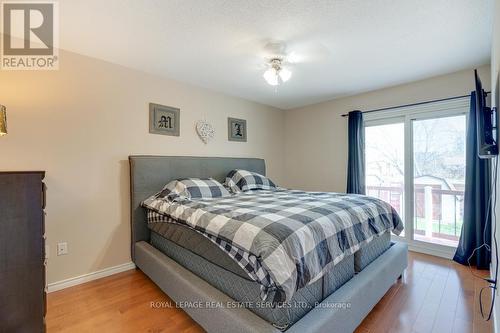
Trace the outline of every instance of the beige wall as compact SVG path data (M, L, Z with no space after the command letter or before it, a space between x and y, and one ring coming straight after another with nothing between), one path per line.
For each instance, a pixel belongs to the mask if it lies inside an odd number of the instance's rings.
M262 157L266 159L269 175L279 183L283 182L284 112L274 108L149 75L91 58L63 52L59 71L0 72L0 104L7 105L9 134L0 139L0 170L47 170L48 195L46 228L50 247L50 257L48 267L48 282L54 282L130 261L128 156L132 154L228 156ZM149 101L181 108L181 137L174 137L148 134L148 105ZM248 143L227 142L227 116L245 118L248 123ZM216 138L206 146L199 140L194 129L195 121L206 118L215 126ZM55 256L56 244L60 241L68 241L70 254L65 256Z
M492 103L492 106L500 107L499 97L499 83L498 78L500 67L500 0L495 0L493 36L492 43L491 70ZM497 290L497 299L495 303L494 316L495 332L500 332L500 302L498 301L498 297L500 297L500 290ZM496 210L494 213L492 223L497 224L496 231L496 236L497 240L500 240L500 228L498 225L500 214L500 199L498 193L496 197ZM496 185L496 192L500 193L500 178L498 177ZM495 264L495 260L492 260L492 272L496 270ZM491 252L495 254L495 249ZM498 163L498 159L497 157L496 163Z
M406 104L467 94L474 89L474 82L472 69L447 75L349 97L334 100L297 109L287 111L286 117L285 170L287 186L309 190L318 190L344 192L346 188L347 148L347 119L340 115L355 109L364 110ZM481 66L479 72L486 89L490 87L490 66Z
M494 17L494 22L492 44L491 69L491 76L492 98L492 106L499 106L499 85L498 78L500 67L500 0L495 0Z

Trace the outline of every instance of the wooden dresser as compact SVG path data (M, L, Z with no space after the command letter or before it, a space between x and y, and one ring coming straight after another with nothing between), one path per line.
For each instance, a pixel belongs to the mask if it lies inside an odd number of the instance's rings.
M0 172L0 332L45 332L46 295L45 270L44 217L45 199L45 187L43 180L45 173L41 171L34 171L30 172Z

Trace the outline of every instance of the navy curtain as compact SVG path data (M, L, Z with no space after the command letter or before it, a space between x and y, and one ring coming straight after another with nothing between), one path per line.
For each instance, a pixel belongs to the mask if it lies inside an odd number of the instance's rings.
M348 159L347 182L347 193L361 194L365 194L365 145L363 121L363 116L361 111L353 111L348 113Z
M476 105L475 92L471 93L470 109L466 139L466 165L463 226L459 243L457 250L454 256L454 260L462 264L468 265L468 259L470 263L480 269L489 269L490 257L489 251L483 246L474 252L474 250L484 244L490 245L491 241L491 214L488 215L491 184L490 173L490 161L485 159L478 159L477 140Z

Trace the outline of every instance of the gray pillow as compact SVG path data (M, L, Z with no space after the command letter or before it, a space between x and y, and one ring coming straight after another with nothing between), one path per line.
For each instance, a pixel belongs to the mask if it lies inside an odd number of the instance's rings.
M229 196L231 195L227 189L220 183L216 180L211 178L204 179L198 178L186 178L171 181L163 188L164 189L155 196L158 198L166 198L172 201L201 198L212 198Z
M239 169L235 169L230 171L226 177L225 185L232 191L236 193L238 192L259 189L272 190L278 187L268 178L262 175L257 173Z

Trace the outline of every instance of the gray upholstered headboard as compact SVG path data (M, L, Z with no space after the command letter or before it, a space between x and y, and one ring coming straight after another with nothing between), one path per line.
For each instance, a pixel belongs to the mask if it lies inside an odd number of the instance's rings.
M139 241L149 241L150 233L147 227L146 216L144 209L140 207L140 203L148 197L160 191L165 184L174 179L192 177L202 178L211 177L223 182L227 173L233 169L243 169L259 173L265 175L265 163L264 159L250 158L197 157L161 156L129 156L130 168L131 200L131 220L132 260L135 260L134 251L134 244Z

